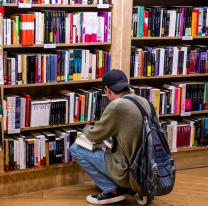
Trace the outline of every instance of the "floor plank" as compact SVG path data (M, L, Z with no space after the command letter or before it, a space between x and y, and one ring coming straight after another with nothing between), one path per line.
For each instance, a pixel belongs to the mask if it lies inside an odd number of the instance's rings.
M208 206L208 172L208 168L203 168L199 169L191 170L186 170L178 171L176 175L176 183L174 189L171 194L161 197L156 197L152 204L149 206L168 206L172 205L177 206ZM98 188L92 183L88 183L86 184L76 185L43 191L5 198L0 199L0 206L58 206L56 205L67 206L71 205L74 206L91 206L85 200L86 196L90 194L96 194L100 192ZM115 206L127 206L125 205L137 206L136 197L127 197L127 199L119 203L113 204Z

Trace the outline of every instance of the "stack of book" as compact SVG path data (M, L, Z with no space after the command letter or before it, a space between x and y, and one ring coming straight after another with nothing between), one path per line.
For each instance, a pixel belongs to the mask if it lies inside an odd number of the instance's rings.
M3 101L4 107L4 129L7 130L18 129L28 127L36 127L52 125L66 124L75 122L79 122L99 120L102 114L109 103L109 101L106 95L102 94L102 90L98 88L93 88L89 90L78 89L76 92L65 90L60 91L59 96L61 98L56 98L52 99L44 98L37 100L32 100L29 94L21 94L20 96L14 95L9 95L5 96L5 100Z
M4 17L3 22L3 35L4 33L3 44L6 45L18 45L20 44L25 45L59 43L78 43L111 42L111 12L87 12L69 13L65 13L65 11L46 10L41 12L28 12L28 14L15 14L8 16L10 18Z
M177 148L189 147L200 146L207 146L208 144L208 116L204 115L206 116L194 116L183 118L179 122L173 119L168 118L160 120L160 123L164 131L166 132L169 145L170 149L173 150Z
M132 28L132 37L163 37L167 36L171 37L194 36L208 36L208 8L206 7L193 8L192 6L179 6L163 8L160 6L149 7L145 8L144 6L137 6L133 7Z
M11 53L3 52L4 85L8 85L38 83L67 82L71 80L86 80L101 79L104 74L110 71L111 58L111 54L101 50L93 50L92 53L88 50L83 50L79 49L75 50L62 50L54 49L51 53L43 54L37 54L33 53L29 54Z
M40 4L59 4L57 5L66 4L72 5L76 4L83 5L102 4L114 4L114 0L13 0L9 1L7 0L3 0L3 3L23 3Z
M165 84L160 88L156 88L149 86L144 85L138 86L131 86L131 91L137 95L141 96L152 102L158 114L176 114L188 112L193 111L197 111L208 110L208 82L195 82L191 81L189 82L173 82L169 85L170 84Z
M143 77L158 76L166 75L189 74L195 74L208 73L208 51L207 46L203 45L180 45L178 46L160 46L155 48L151 47L146 47L146 46L139 48L132 46L131 49L130 75L132 77L145 76Z
M4 141L4 170L7 171L37 167L56 164L61 163L68 163L74 161L70 153L70 147L78 136L82 135L82 133L76 129L69 128L65 127L66 128L61 128L52 132L48 132L48 131L40 133L36 132L37 133L31 133L28 135L21 134L17 134L9 136L5 136Z

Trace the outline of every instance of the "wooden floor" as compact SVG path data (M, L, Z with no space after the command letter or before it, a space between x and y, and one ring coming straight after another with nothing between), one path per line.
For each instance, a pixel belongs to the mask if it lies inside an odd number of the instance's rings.
M169 205L180 206L208 206L208 168L204 168L200 169L179 171L177 171L177 178L176 184L174 190L170 195L162 197L157 197L153 202L152 206L165 206ZM28 194L6 198L0 199L0 206L63 206L87 206L91 205L85 201L85 197L89 194L96 194L100 192L97 188L93 183L87 183L87 184L71 186L40 192ZM128 197L125 201L112 205L118 206L122 206L129 205L134 206L138 205L136 202L136 198Z

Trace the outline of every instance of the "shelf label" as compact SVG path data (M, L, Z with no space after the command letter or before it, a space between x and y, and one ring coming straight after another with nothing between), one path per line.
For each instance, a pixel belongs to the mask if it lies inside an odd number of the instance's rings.
M18 6L18 8L31 8L31 3L19 3Z
M171 153L177 153L177 148L172 148Z
M56 44L44 44L44 48L56 48Z
M20 129L8 129L8 134L16 134L20 133Z
M181 113L181 117L191 116L191 112L183 112L185 113Z
M184 36L183 35L182 40L193 40L193 36Z
M97 8L103 9L104 8L108 9L109 8L109 4L97 4Z

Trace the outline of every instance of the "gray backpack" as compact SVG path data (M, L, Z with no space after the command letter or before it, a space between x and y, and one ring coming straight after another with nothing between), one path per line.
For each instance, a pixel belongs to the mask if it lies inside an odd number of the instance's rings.
M131 181L133 180L135 186L136 183L140 187L146 190L150 194L154 196L160 196L168 194L172 191L174 186L176 169L174 161L171 157L171 153L168 144L166 134L161 127L158 121L155 110L154 106L149 102L151 109L151 115L148 115L147 113L138 101L131 97L123 97L129 100L136 104L142 114L144 119L142 136L138 148L137 153L134 160L132 165L129 168L129 173Z

